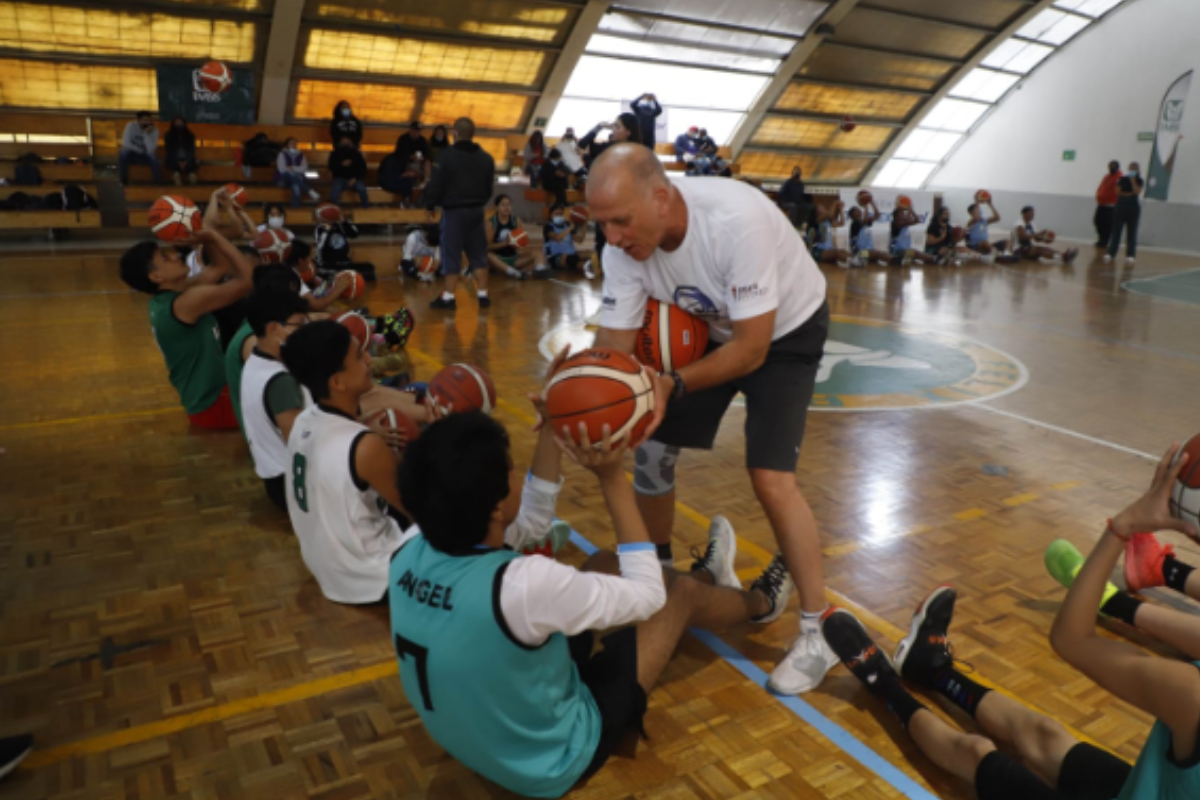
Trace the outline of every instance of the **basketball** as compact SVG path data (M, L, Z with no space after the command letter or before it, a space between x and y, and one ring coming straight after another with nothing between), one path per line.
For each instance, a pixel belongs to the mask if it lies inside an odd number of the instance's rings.
M339 273L339 275L350 275L350 284L341 297L346 300L353 300L364 295L366 291L366 282L364 276L357 272L348 270Z
M417 271L422 274L427 274L431 275L435 273L436 269L436 261L434 257L429 255L425 255L417 259L416 263Z
M573 225L582 225L588 223L590 219L590 212L586 206L578 205L571 208L569 215L570 221Z
M1200 528L1200 433L1191 437L1180 450L1177 459L1185 453L1189 454L1189 462L1184 467L1172 489L1169 503L1171 515Z
M913 206L913 202L910 196L901 194L896 197L895 204L897 208L911 210Z
M151 230L158 239L168 242L184 241L190 237L202 227L202 218L198 208L190 199L180 196L164 196L155 201L148 212L147 219Z
M342 213L340 207L333 203L326 202L319 205L314 209L314 218L319 223L334 223L339 222L342 218Z
M474 411L481 411L490 415L496 407L497 395L493 381L488 374L476 366L465 364L452 364L441 370L429 383L428 398L444 413L460 413Z
M529 243L529 238L527 233L521 229L515 229L510 232L509 243L516 248L525 248Z
M308 266L304 267L297 265L294 269L297 274L304 283L309 286L316 277L314 269L310 263Z
M226 195L232 204L237 208L244 208L248 199L248 195L246 189L238 184L229 183L224 186Z
M335 318L335 321L349 329L352 335L360 344L360 350L365 349L371 343L371 337L370 328L365 318L356 312L345 312Z
M851 116L845 116L840 126L840 130L845 133L850 133L856 129L856 124Z
M951 240L956 243L961 242L965 237L965 229L960 226L954 226L951 230Z
M708 342L708 326L702 320L672 304L664 303L652 298L647 302L643 325L637 337L634 355L643 364L659 372L669 372L690 364L704 355Z
M225 92L232 86L233 80L232 73L224 63L217 61L209 61L195 75L201 87L210 92L218 94Z
M861 190L856 194L857 205L865 207L873 201L873 197L869 191L865 190Z
M611 441L614 445L622 440L634 442L640 439L653 418L654 392L650 377L632 356L613 349L589 349L570 357L563 362L546 389L545 402L550 424L556 434L566 426L572 438L580 443L578 425L583 422L593 446L599 446L603 439L603 425L609 425Z
M399 430L405 435L406 444L412 442L420 436L420 429L416 422L402 412L390 408L382 411L376 421L379 426ZM402 448L392 448L394 452L400 453Z
M989 191L980 189L976 192L975 199L977 203L991 203L991 196Z
M268 228L257 235L252 244L253 248L257 251L263 263L282 263L290 256L294 236L288 229L272 229Z
M1053 243L1056 238L1056 234L1052 231L1044 231L1044 241L1048 243Z

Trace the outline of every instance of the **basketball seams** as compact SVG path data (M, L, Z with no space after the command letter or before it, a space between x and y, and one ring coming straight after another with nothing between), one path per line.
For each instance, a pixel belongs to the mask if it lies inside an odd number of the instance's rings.
M478 386L482 400L481 405L481 410L490 415L493 410L493 402L483 377L471 365L462 364L457 365L461 368L474 379Z
M664 314L664 305L660 303L658 308L659 344L658 348L663 372L672 372L674 368L673 359L674 342L671 337L672 321L672 314L673 306L667 306Z

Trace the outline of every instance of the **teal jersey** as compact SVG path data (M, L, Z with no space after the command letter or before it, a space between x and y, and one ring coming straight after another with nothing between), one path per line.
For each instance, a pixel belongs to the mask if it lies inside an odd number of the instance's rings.
M438 552L419 534L397 551L390 564L389 599L393 637L405 691L433 739L466 767L521 796L555 798L565 794L581 777L595 755L601 732L600 711L571 658L567 638L556 633L539 647L526 646L511 636L499 610L500 585L508 565L519 555L511 551L481 549L457 557Z
M231 404L239 425L244 434L244 426L242 418L241 391L241 377L244 370L244 363L241 357L242 348L247 338L254 334L248 321L240 326L230 342L226 351L224 359L224 368L229 389Z
M1200 797L1200 764L1194 758L1188 763L1177 763L1173 754L1173 739L1170 729L1160 721L1156 721L1132 771L1116 800L1194 800ZM1200 668L1200 661L1195 664Z

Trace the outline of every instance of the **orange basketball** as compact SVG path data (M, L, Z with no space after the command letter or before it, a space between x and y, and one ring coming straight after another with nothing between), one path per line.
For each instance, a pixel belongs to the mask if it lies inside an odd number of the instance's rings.
M418 272L422 274L433 274L436 270L436 262L435 257L428 255L418 258L416 264Z
M149 210L147 218L151 230L159 240L170 242L186 240L202 227L202 218L196 205L188 198L181 196L164 196L155 201Z
M977 203L990 203L992 198L989 191L980 189L976 192L975 199Z
M347 270L338 274L341 275L350 275L350 286L342 293L342 298L348 300L353 300L364 295L366 290L366 282L364 276L357 272Z
M268 228L259 233L253 241L252 245L259 255L263 263L282 263L289 257L292 249L293 234L286 229L272 229Z
M864 207L871 203L873 199L872 194L866 190L861 190L857 193L856 198L858 205Z
M672 304L650 299L647 303L643 325L637 337L634 355L642 363L660 372L670 372L692 363L704 355L708 342L708 326L702 320Z
M370 328L365 318L359 314L354 312L346 312L336 317L336 321L350 330L352 336L360 342L360 350L365 349L371 344L371 333Z
M1056 239L1056 234L1052 231L1044 231L1044 238L1045 242L1049 243L1053 243Z
M227 197L236 208L244 208L248 199L248 195L246 189L238 184L229 183L224 186Z
M571 208L570 213L570 222L574 225L579 225L586 224L590 219L590 212L586 206L578 205Z
M493 381L487 373L476 366L465 364L453 364L444 368L430 381L427 396L427 402L432 402L445 413L460 413L474 411L482 411L488 414L492 414L497 402L497 395Z
M391 408L383 410L376 421L378 425L388 428L399 429L405 436L407 445L417 439L420 434L420 429L416 422L402 412ZM398 453L404 448L391 448Z
M233 78L231 71L223 62L213 60L206 63L195 73L195 80L203 90L218 94L225 92L232 86Z
M314 209L314 217L318 223L336 223L342 219L342 213L340 207L333 203L326 202L321 204Z
M1171 491L1169 504L1172 515L1188 522L1200 529L1200 433L1187 440L1177 456L1178 460L1185 452L1189 457L1189 461L1184 467Z
M853 132L856 128L856 124L852 116L845 116L840 126L840 131L847 133Z
M529 238L527 233L521 229L516 229L510 232L509 243L515 247L520 248L526 247L529 243Z
M907 209L911 210L913 206L913 202L910 196L901 194L896 197L895 204L897 208Z
M613 445L621 441L636 442L641 438L654 415L654 391L650 378L639 363L631 356L616 350L598 348L584 351L564 360L547 388L545 398L549 421L556 433L567 427L573 439L579 441L579 423L585 424L589 441L597 446L603 441L603 427L608 424Z
M955 243L961 242L965 237L966 233L964 228L960 226L954 226L951 231L951 240Z

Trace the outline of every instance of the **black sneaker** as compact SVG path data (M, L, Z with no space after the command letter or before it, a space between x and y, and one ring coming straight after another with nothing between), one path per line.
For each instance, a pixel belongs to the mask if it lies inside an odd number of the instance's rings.
M31 752L34 740L30 734L0 739L0 778L4 777L14 770L25 757Z
M491 304L490 296L477 297L479 306L482 309L489 308Z
M430 308L433 309L456 310L456 299L454 298L446 299L440 295L430 303Z
M934 677L939 671L953 663L948 643L948 630L952 620L957 594L955 589L949 586L940 586L928 595L913 615L909 635L900 642L895 652L893 660L896 668L904 678L926 687L932 687Z
M771 603L771 609L767 614L750 619L753 622L763 624L774 622L783 612L794 588L794 584L781 555L777 554L759 577L752 583L750 591L758 591L764 594Z
M881 678L888 674L895 675L895 671L883 650L876 645L858 619L849 611L832 605L821 617L822 632L826 642L839 659L869 690L874 691Z

